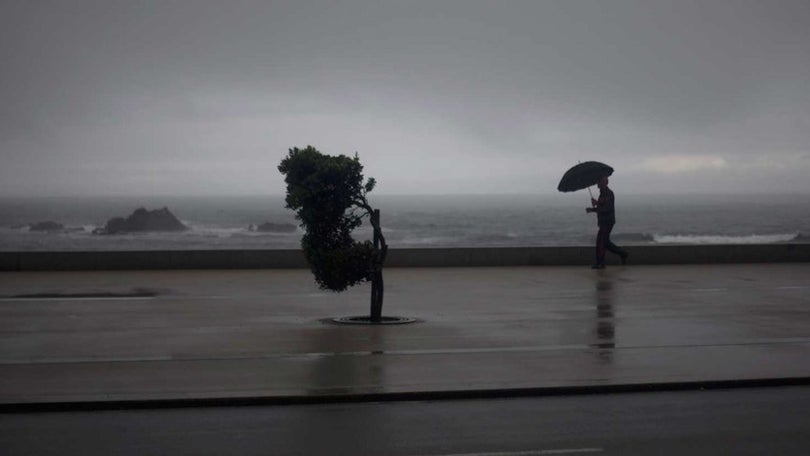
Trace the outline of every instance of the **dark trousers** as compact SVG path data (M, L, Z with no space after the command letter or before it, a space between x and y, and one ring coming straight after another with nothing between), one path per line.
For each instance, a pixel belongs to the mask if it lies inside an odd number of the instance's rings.
M596 240L596 264L603 265L605 261L606 250L623 257L626 253L625 251L611 242L610 238L610 234L613 228L613 224L608 225L600 225Z

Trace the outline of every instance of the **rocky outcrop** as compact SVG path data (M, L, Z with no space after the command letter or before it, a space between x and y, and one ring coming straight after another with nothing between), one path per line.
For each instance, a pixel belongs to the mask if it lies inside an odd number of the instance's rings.
M181 222L165 207L161 209L149 211L144 208L137 208L131 215L126 218L120 217L115 217L109 220L104 227L94 230L94 234L113 234L135 232L161 231L168 232L184 231L190 229Z
M64 227L62 224L52 221L43 221L35 223L29 225L29 231L34 231L38 232L47 231L60 231L64 229Z
M297 231L297 226L293 224L287 223L276 223L266 222L259 225L250 225L249 230L253 232L274 233L291 233Z

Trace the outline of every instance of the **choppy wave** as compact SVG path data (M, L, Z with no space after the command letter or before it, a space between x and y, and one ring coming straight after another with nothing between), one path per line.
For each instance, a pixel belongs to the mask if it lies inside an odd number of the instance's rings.
M612 241L619 243L652 243L656 241L654 235L645 233L616 233L611 236Z
M678 234L670 235L653 235L654 243L663 244L767 244L791 242L801 238L807 239L807 237L802 236L798 233L788 233L786 234L757 234L736 236L724 235L682 235Z
M793 242L810 242L810 236L799 233L785 233L738 235L704 234L658 234L636 233L616 233L611 236L613 241L619 244L686 244L690 245L717 244L767 244Z
M247 237L273 237L300 236L300 230L296 229L295 231L287 232L263 231L253 230L249 228L239 227L222 227L190 223L183 221L191 229L185 234L189 236L198 236L218 238Z

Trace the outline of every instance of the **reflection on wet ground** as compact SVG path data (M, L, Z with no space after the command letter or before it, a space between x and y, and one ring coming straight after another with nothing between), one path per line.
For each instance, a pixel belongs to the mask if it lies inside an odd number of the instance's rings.
M612 276L602 275L596 282L594 296L596 315L595 341L590 346L599 350L598 353L600 359L604 361L609 362L613 360L615 344L614 297L614 293L615 283Z

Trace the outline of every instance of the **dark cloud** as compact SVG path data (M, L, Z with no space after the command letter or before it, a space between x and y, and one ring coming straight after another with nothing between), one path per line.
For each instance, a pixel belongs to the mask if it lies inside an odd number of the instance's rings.
M360 2L197 1L5 2L0 27L0 50L5 66L0 75L0 145L6 165L2 177L4 192L27 191L36 180L48 191L89 191L87 167L73 166L87 160L122 174L132 170L132 182L148 181L151 171L160 191L172 192L172 174L160 162L185 163L200 182L183 176L185 188L205 192L227 155L238 165L270 172L289 146L312 143L333 154L360 151L370 170L394 192L477 190L486 177L491 191L534 191L537 178L552 179L567 162L600 156L632 172L655 172L656 166L641 166L649 159L673 157L673 162L694 156L696 166L721 159L740 176L756 175L756 167L734 168L763 155L794 166L783 173L810 171L806 158L810 132L810 5L803 0L757 1L492 1ZM276 192L280 177L233 171L219 180L218 190ZM72 174L52 180L54 169ZM116 191L142 191L134 184Z

